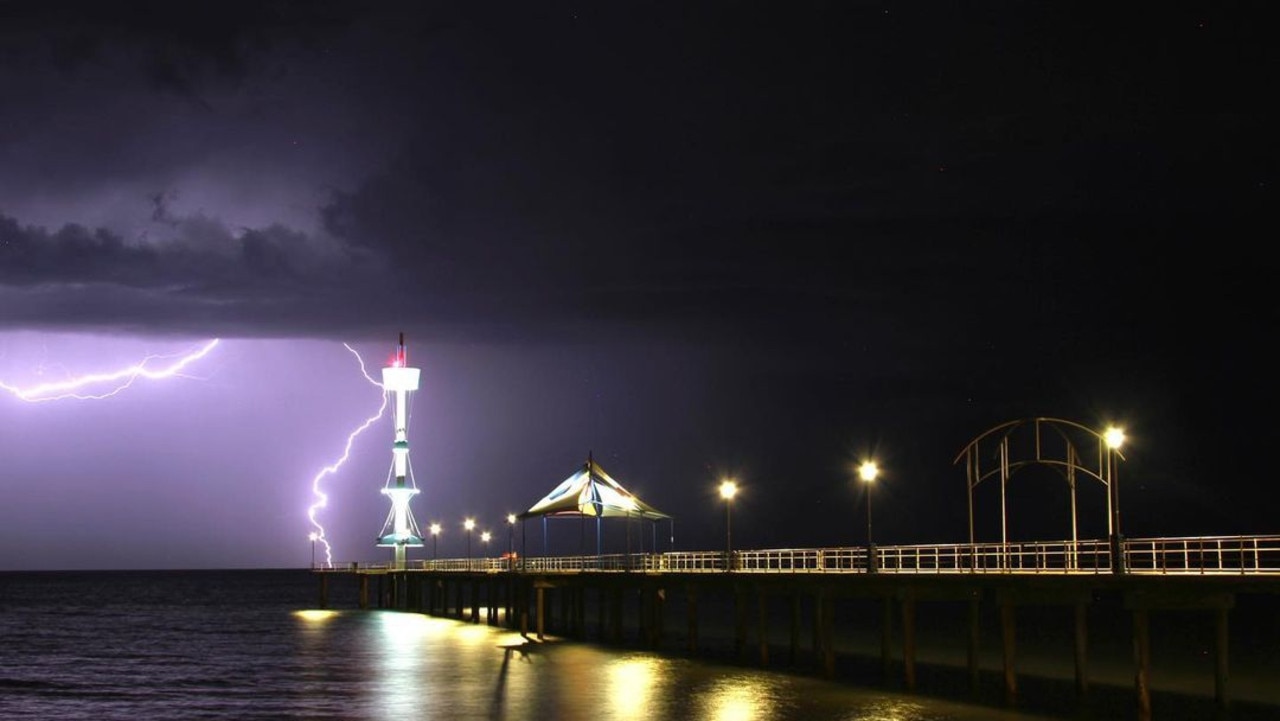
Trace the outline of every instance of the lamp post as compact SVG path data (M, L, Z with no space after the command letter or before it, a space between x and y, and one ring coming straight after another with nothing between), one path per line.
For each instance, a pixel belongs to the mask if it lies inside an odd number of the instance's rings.
M433 561L437 558L438 537L442 529L440 523L432 523L429 530L432 536L433 545L432 556Z
M1112 567L1113 573L1122 574L1126 572L1120 523L1118 480L1118 461L1121 457L1119 450L1125 440L1124 430L1113 426L1105 430L1103 438L1108 450L1106 456L1107 462L1108 490L1110 495L1111 517L1111 536Z
M731 513L732 501L738 489L736 483L731 479L726 479L720 484L719 489L720 496L726 501L726 556L725 571L732 571L731 517Z
M464 529L466 530L467 538L467 558L468 562L467 566L468 570L471 570L471 536L475 526L475 521L471 518L464 519Z
M872 526L871 490L879 471L877 464L873 461L864 461L859 468L859 476L866 486L867 530L867 563L868 573L874 573L876 569L875 549L873 541Z
M315 570L315 544L319 537L318 533L312 531L309 535L311 550L311 569Z
M506 518L508 525L508 569L515 569L515 563L513 537L514 526L517 519L515 514L508 514Z

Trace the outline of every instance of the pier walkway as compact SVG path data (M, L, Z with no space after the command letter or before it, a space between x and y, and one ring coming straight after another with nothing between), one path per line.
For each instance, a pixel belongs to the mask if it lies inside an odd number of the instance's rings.
M591 617L600 641L622 643L626 624L637 623L634 638L653 648L662 647L664 631L673 621L670 604L682 604L687 652L699 653L700 616L713 608L726 608L738 655L745 658L754 634L760 666L770 665L771 626L783 625L788 659L794 662L800 653L802 627L811 629L810 655L829 677L834 675L837 602L877 603L878 614L850 616L845 622L879 626L884 672L897 665L904 689L916 691L917 617L921 605L957 603L966 607L970 684L978 688L981 607L993 603L998 618L1004 694L1011 705L1017 697L1016 622L1018 607L1062 607L1074 626L1075 686L1082 695L1089 687L1088 643L1090 608L1123 609L1131 618L1137 720L1151 721L1151 613L1202 613L1213 630L1214 695L1220 709L1229 708L1229 615L1240 594L1280 599L1280 535L1123 539L1121 565L1114 564L1109 540L744 550L531 557L411 560L399 569L387 563L351 563L316 569L321 585L320 607L327 607L331 578L358 578L360 606L410 610L511 628L541 639L550 631L571 638L585 638Z
M569 638L586 638L590 616L599 640L622 643L626 623L638 624L634 638L653 648L661 647L673 605L683 604L687 651L699 653L700 614L724 608L716 620L730 621L736 654L743 656L753 627L760 666L770 664L770 628L780 622L787 630L786 656L794 663L800 650L801 628L811 628L810 654L829 677L834 674L836 602L863 604L863 613L847 614L847 623L879 625L881 663L889 671L897 635L903 687L916 690L917 605L959 603L971 686L979 687L982 606L997 608L1004 694L1011 704L1017 696L1016 621L1018 607L1064 608L1071 618L1076 690L1087 692L1090 611L1120 618L1099 618L1109 630L1130 616L1138 720L1151 721L1151 613L1191 612L1211 619L1215 702L1221 710L1228 707L1229 616L1240 596L1258 596L1266 606L1280 598L1280 535L1126 538L1120 527L1119 469L1124 432L1117 428L1095 429L1067 420L1039 417L996 425L970 441L952 463L964 468L969 519L968 542L810 548L656 551L581 555L514 555L409 560L399 553L392 563L351 562L318 567L321 609L328 606L330 580L357 578L360 606L410 610L479 622L481 618L542 638L549 629ZM1006 490L1013 476L1033 467L1049 468L1054 482L1065 481L1071 500L1068 540L1015 541L1010 538ZM613 482L616 505L607 507L594 495L573 508L532 509L519 518L558 515L630 519L639 502ZM1105 539L1079 539L1077 492L1105 493ZM999 541L983 541L975 522L982 485L999 494ZM580 476L612 482L589 456L582 470L557 489L569 488ZM668 519L667 514L648 512L641 519ZM868 539L872 538L868 495ZM865 613L868 602L879 612Z
M813 574L885 573L890 574L967 574L1096 575L1116 572L1109 541L1103 540L962 544L921 544L860 547L736 550L729 554L724 551L701 551L561 556L535 556L519 559L493 557L412 560L399 570L389 563L363 563L335 564L333 571L377 573L391 570L449 572L505 572L552 574L594 572L695 573L726 572L750 574L802 573ZM1124 572L1132 575L1193 576L1280 576L1280 535L1220 536L1125 539L1121 542Z

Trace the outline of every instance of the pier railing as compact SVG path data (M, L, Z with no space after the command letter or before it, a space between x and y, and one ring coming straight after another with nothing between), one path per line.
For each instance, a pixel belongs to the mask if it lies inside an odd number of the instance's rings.
M1107 540L1010 542L1006 543L891 545L887 546L741 550L726 551L685 551L577 556L534 556L516 559L490 558L411 560L405 569L447 572L493 572L516 571L530 573L627 572L667 573L731 572L752 573L1015 574L1099 574L1112 572L1112 552ZM1126 539L1122 542L1126 573L1137 575L1280 575L1280 535L1223 536ZM351 563L328 569L373 572L392 570L391 563Z

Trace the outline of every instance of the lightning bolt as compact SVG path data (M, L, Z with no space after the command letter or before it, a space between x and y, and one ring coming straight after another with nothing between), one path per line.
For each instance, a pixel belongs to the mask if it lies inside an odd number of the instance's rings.
M83 375L56 382L44 383L24 388L0 381L0 389L25 402L36 403L70 399L81 400L98 400L113 396L132 386L140 378L155 380L179 376L186 367L209 354L220 343L219 339L212 339L197 349L184 354L152 355L133 365L111 372ZM178 359L161 367L152 367L157 360Z
M368 428L382 418L388 402L388 394L383 392L381 404L376 414L368 418L348 435L343 452L337 460L320 470L313 478L311 483L312 493L319 499L308 508L308 518L314 530L311 534L311 540L320 542L323 546L325 555L325 567L333 568L332 548L326 536L325 530L315 516L320 509L327 507L328 495L321 490L321 481L327 476L336 473L348 459L355 439ZM370 376L361 355L348 344L344 343L344 347L355 356L359 364L361 372L370 383L382 390L383 385Z

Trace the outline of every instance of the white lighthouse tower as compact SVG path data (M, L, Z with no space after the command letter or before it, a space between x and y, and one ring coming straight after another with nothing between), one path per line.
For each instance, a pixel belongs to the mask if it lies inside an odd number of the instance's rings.
M408 393L418 390L420 369L408 367L403 334L401 332L397 352L390 365L382 369L382 383L384 392L394 394L394 439L392 447L393 461L382 493L391 499L391 510L377 539L377 547L394 547L396 569L405 569L406 547L422 547L424 543L421 533L409 507L410 499L419 492L414 481L409 460L409 446L407 438L408 414Z

